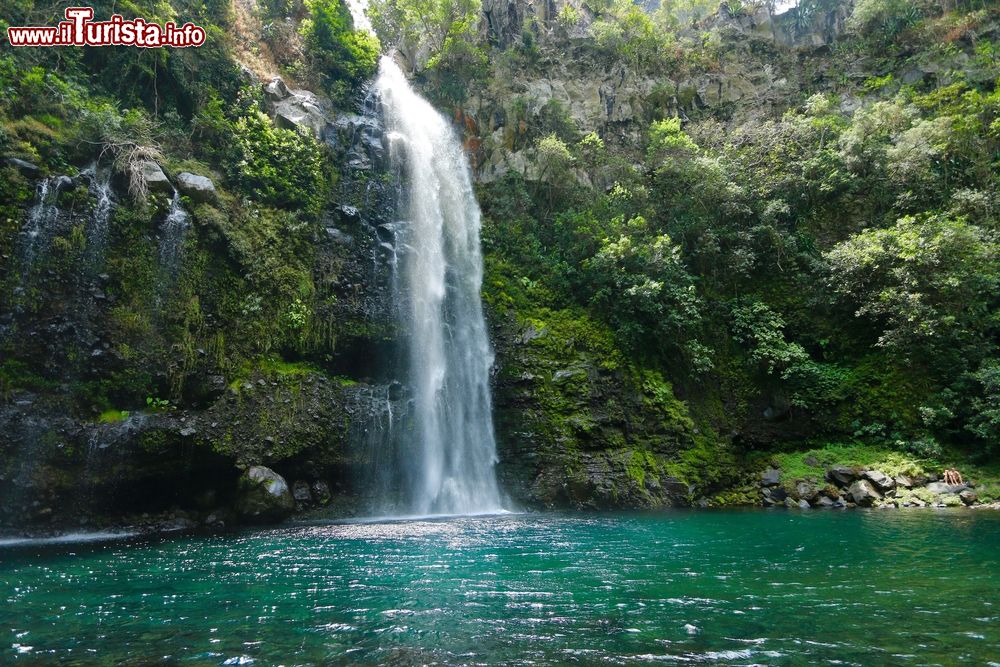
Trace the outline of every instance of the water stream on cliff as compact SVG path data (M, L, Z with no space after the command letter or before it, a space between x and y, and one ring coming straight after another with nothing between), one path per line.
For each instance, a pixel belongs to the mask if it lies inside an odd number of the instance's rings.
M175 190L173 194L167 215L160 228L159 237L158 253L161 270L165 272L167 278L171 280L176 277L182 257L183 245L191 217L181 203L179 191Z
M94 209L86 228L86 254L87 268L92 272L102 265L108 241L109 223L115 204L112 191L110 169L101 171L96 162L81 172L89 181L89 192L95 201Z
M461 145L446 120L411 88L402 71L391 58L383 56L374 89L379 98L388 142L390 164L401 176L399 211L402 222L397 240L398 267L395 272L394 287L401 330L406 332L406 379L412 394L413 428L402 434L390 477L399 495L401 512L416 515L496 512L502 507L494 470L496 460L489 378L493 357L481 304L482 260L480 248L480 212L472 189L470 169Z

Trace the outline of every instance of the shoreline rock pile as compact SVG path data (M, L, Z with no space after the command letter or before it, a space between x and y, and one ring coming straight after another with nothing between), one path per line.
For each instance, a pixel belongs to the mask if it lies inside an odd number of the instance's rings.
M760 474L761 504L766 507L780 506L805 509L818 508L875 507L880 508L915 507L969 507L981 504L973 482L952 485L938 480L936 475L911 475L901 474L894 477L879 470L835 464L825 470L822 480L813 477L782 482L780 470L771 466Z

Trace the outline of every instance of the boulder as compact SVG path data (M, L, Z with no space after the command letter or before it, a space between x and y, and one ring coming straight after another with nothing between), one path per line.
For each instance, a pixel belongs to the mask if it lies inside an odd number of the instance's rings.
M780 471L774 468L770 468L761 473L761 484L764 486L777 486L780 482Z
M959 493L959 498L966 506L970 506L976 503L978 498L977 494L973 491L969 489L965 489Z
M949 484L942 482L932 482L925 487L930 493L938 495L947 494L958 494L969 487L965 484Z
M798 503L798 507L801 509L811 509L811 506L809 502L805 500L799 500Z
M860 479L851 484L848 490L848 495L854 503L861 507L869 507L877 500L881 499L881 495L867 479Z
M863 477L874 484L877 489L882 492L885 492L895 488L896 484L893 478L878 470L867 470L863 472Z
M147 187L150 192L171 194L174 190L173 186L159 165L155 162L150 160L142 161L139 167L142 177L145 182Z
M38 166L24 160L12 157L4 158L4 163L21 171L25 175L31 177L37 176L41 171Z
M181 193L187 196L193 201L199 203L216 203L218 196L213 181L206 177L187 172L183 172L177 175L177 186Z
M297 503L308 504L312 503L312 496L309 484L301 480L293 482L292 489L292 494L294 499Z
M835 501L824 495L820 495L815 502L815 506L821 508L831 508L835 506Z
M331 493L328 485L324 481L318 480L312 483L311 487L312 495L316 502L324 505L330 502L331 498Z
M790 509L799 507L798 501L794 500L791 496L785 498L784 503L785 507Z
M839 499L841 495L840 491L833 485L828 484L818 491L819 494L828 498L835 501Z
M805 481L799 481L796 485L796 493L799 499L804 501L811 502L815 499L819 492L815 485Z
M253 466L242 475L238 483L237 511L244 520L256 522L281 521L295 510L295 501L284 478L269 468L262 466Z
M828 469L826 473L826 479L842 487L846 487L850 485L859 478L858 472L852 467L840 465L836 465Z
M64 175L60 175L52 179L52 188L56 193L60 193L72 190L76 185L71 177Z
M895 477L895 483L897 487L911 488L915 485L913 478L904 474L902 474Z
M312 92L305 90L289 89L278 76L262 87L276 125L292 130L303 129L314 135L318 139L324 139L330 120L323 108L323 102Z
M266 98L270 101L279 101L290 97L291 93L287 86L280 77L275 77L268 83L263 86L263 91Z

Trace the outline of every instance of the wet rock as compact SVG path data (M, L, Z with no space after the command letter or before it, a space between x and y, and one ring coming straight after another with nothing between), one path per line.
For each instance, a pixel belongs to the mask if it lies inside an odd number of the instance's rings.
M785 507L790 509L799 507L799 503L790 496L785 498L784 503Z
M777 486L780 482L780 471L774 468L770 468L761 473L761 484L764 486Z
M860 479L851 484L848 490L848 495L854 503L861 507L871 507L876 501L881 499L881 495L867 479Z
M969 489L965 489L959 493L959 498L966 506L970 506L976 503L978 499L977 494L973 491Z
M334 123L335 132L328 133L327 141L333 148L345 150L346 166L350 171L367 171L384 162L385 152L383 141L383 129L377 119L367 116L345 114L337 117Z
M884 492L891 490L896 486L895 481L891 477L880 471L876 470L867 470L863 472L863 477L874 484L879 491Z
M196 523L190 519L185 517L175 517L157 525L157 529L164 532L175 532L192 530L197 527Z
M296 502L304 504L308 504L312 502L312 496L309 484L301 480L293 482L292 491L292 495Z
M73 189L75 185L72 178L66 175L60 175L53 180L53 187L56 193L59 193Z
M836 465L828 469L826 473L826 479L842 487L846 487L850 485L859 478L858 472L852 467L840 465Z
M390 383L388 390L388 397L390 401L398 401L405 397L406 392L403 384L398 381L394 381Z
M212 180L206 177L187 172L183 172L177 175L177 186L181 193L189 197L192 201L200 203L216 203L218 196L216 189Z
M324 505L330 502L331 498L331 493L328 485L324 481L319 480L312 482L311 489L312 495L316 502Z
M833 508L837 502L824 495L820 495L815 501L815 506L821 508Z
M809 502L805 500L800 500L799 499L798 504L799 509L811 509L811 506Z
M238 486L237 511L242 518L249 521L260 522L278 521L285 518L295 510L295 501L284 478L269 468L262 466L253 466L239 479Z

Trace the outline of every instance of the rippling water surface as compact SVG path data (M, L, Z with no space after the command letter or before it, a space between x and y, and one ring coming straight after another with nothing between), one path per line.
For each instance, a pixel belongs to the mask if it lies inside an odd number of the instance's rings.
M762 664L947 665L1000 663L1000 514L992 512L879 511L819 512L751 511L588 515L545 514L411 522L301 526L228 535L167 540L9 545L0 549L0 664L106 664L279 665L477 663L506 664Z

